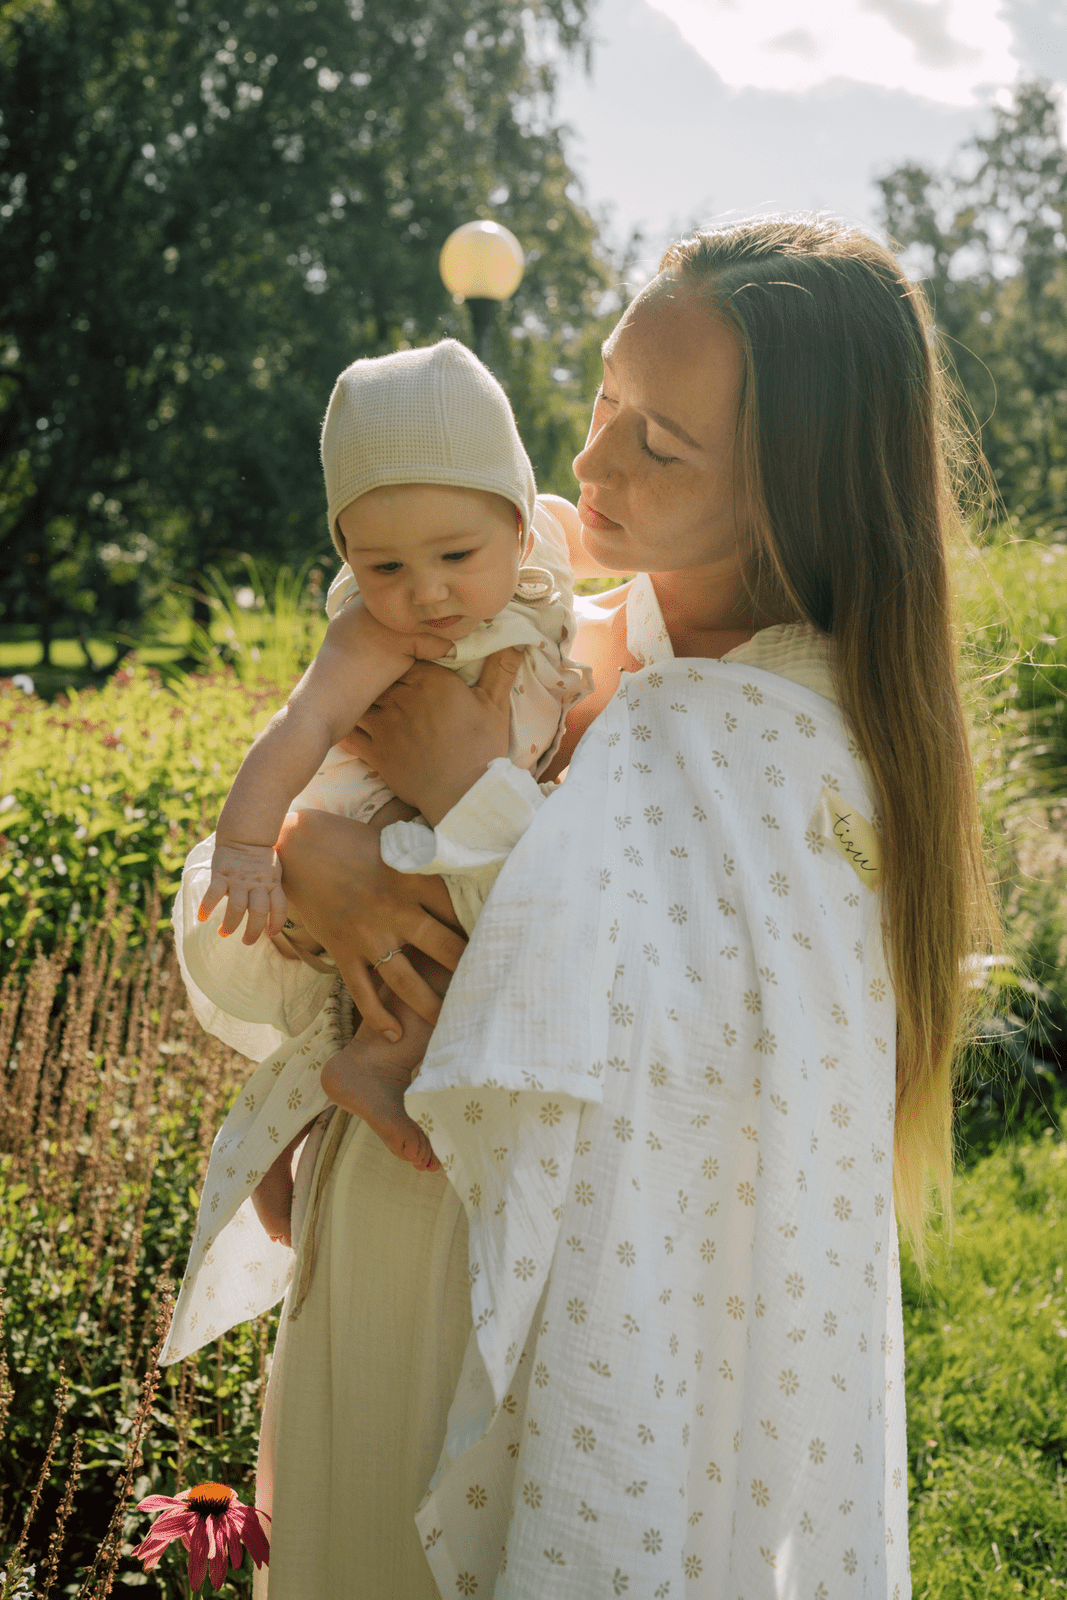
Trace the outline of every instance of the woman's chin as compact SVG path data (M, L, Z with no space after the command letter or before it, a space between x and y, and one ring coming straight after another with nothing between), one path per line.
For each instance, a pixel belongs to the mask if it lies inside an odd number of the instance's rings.
M603 530L583 520L581 543L586 552L597 565L609 572L630 573L636 570L632 553L627 552L624 547L627 542L625 529L618 524L607 524Z

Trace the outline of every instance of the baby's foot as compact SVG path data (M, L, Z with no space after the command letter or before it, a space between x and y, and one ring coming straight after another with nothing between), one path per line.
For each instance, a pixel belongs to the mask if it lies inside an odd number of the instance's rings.
M321 1077L322 1087L331 1100L364 1120L394 1155L422 1171L435 1172L440 1166L427 1136L404 1109L403 1099L414 1069L403 1042L392 1046L364 1025L352 1041L323 1065Z

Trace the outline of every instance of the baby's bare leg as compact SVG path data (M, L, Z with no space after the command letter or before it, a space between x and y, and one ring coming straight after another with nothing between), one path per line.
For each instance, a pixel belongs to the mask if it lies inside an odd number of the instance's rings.
M294 1184L292 1169L292 1159L297 1147L307 1134L311 1126L310 1122L296 1135L279 1155L252 1193L252 1203L258 1219L272 1240L283 1243L291 1248L291 1214Z
M393 994L389 996L389 1009L396 1013L403 1027L403 1038L392 1045L364 1022L350 1043L324 1065L321 1076L322 1087L332 1101L364 1119L392 1153L423 1171L438 1171L439 1164L427 1136L406 1112L402 1099L424 1054L433 1029ZM415 950L409 955L413 965L440 995L444 993L452 974Z
M323 953L323 946L310 934L300 918L297 906L291 905L284 932L272 937L272 941L283 957L290 960L313 958ZM396 821L413 819L418 813L415 809L394 797L378 810L368 823L356 823L378 834L386 826Z

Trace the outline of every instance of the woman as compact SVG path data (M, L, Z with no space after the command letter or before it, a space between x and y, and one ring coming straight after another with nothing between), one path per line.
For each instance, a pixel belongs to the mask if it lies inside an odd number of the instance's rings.
M453 849L495 817L501 853L513 851L457 976L407 1107L426 1125L448 1177L408 1174L353 1123L316 1174L317 1201L303 1239L299 1315L284 1318L264 1427L262 1489L273 1494L272 1600L300 1594L831 1595L908 1595L902 1344L893 1204L921 1248L924 1167L949 1195L952 1054L961 1004L961 962L991 928L970 765L957 691L944 552L956 519L942 464L938 393L924 304L885 252L865 237L826 225L770 220L679 243L609 340L588 445L576 460L582 543L599 566L648 575L594 603L575 654L592 661L598 689L571 735L590 729L559 792L547 800L504 770L501 696L491 684L480 698L427 668L395 687L364 722L364 753ZM287 892L362 999L366 966L405 941L451 962L430 879L392 875L338 819L308 818L283 845ZM411 966L390 978L426 1014L435 1004Z

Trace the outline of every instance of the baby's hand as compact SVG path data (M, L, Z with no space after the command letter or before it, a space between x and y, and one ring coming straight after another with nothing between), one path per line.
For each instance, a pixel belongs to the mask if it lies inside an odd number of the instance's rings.
M396 660L400 677L405 665L414 660L435 660L447 655L453 642L436 634L431 629L424 632L401 632L385 626L369 613L361 596L356 593L344 606L330 625L343 639L346 650L369 656L377 656L384 660Z
M281 884L281 865L273 848L232 842L215 845L211 862L211 876L208 888L199 908L198 919L205 922L221 900L227 897L229 902L219 933L226 938L236 930L247 910L247 921L242 941L245 945L254 945L265 929L271 937L281 932L286 919L287 903Z

